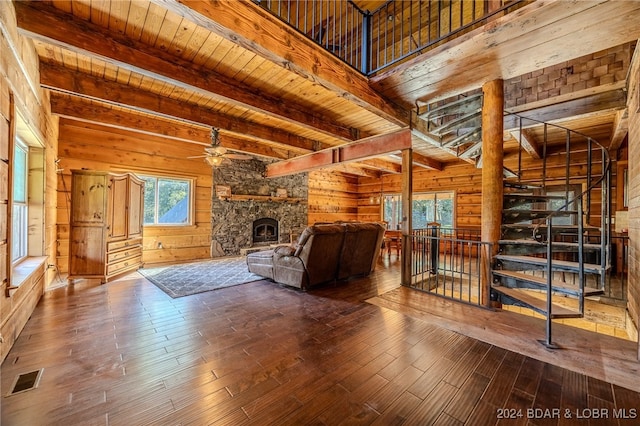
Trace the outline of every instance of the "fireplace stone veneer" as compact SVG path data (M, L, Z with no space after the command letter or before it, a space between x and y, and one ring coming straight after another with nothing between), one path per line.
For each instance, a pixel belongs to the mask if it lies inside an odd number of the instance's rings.
M213 194L211 204L211 256L215 257L240 255L249 248L279 244L289 244L292 234L297 234L307 226L308 173L269 179L264 177L267 163L257 159L242 161L232 161L214 169L213 179L214 185L223 185L231 187L232 194L249 196L254 195L275 197L279 188L286 189L289 196L298 200L292 203L286 200L271 201L257 198L244 197L240 200L220 199ZM277 224L276 239L262 242L254 241L253 223L264 218L272 218Z

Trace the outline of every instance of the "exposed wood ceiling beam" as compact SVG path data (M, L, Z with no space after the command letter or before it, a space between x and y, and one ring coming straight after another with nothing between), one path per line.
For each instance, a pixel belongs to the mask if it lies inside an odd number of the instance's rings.
M363 177L376 178L380 178L381 174L380 171L376 171L369 169L365 167L362 167L360 163L351 163L349 164L338 164L327 168L327 171L334 172L341 172L347 174Z
M443 168L443 164L439 161L425 156L418 153L414 151L412 155L412 159L413 165L422 168L428 168L426 169L441 171ZM391 156L400 160L403 158L400 154L391 154Z
M411 148L411 134L408 128L396 132L367 138L337 147L327 149L291 159L268 165L266 173L266 177L276 177L311 171L332 166L345 164Z
M277 143L290 150L298 150L300 154L316 150L319 142L306 138L300 137L284 131L250 122L236 117L202 108L198 106L179 101L146 91L108 81L86 74L41 62L40 67L41 85L46 88L77 95L164 117L184 120L193 123L222 129L240 136L247 135L251 137Z
M18 25L22 33L35 39L91 56L96 56L108 62L112 62L124 69L209 97L221 98L233 104L276 117L281 120L346 141L355 139L352 129L335 124L335 120L311 114L302 108L266 95L216 72L199 66L181 58L131 39L122 34L117 33L83 20L75 18L60 10L41 2L37 2L37 7L30 2L21 2L15 4Z
M394 174L399 174L402 172L401 168L401 164L390 161L379 159L370 159L358 162L362 167L374 169L378 170L382 172Z
M83 98L71 94L51 93L52 112L57 115L79 121L97 123L102 125L153 134L178 140L206 145L210 144L210 126L193 120L199 118L184 114L176 118L187 120L203 127L201 129L169 121L165 110L162 118L155 117L147 122L142 115L122 110L115 110L107 106L89 102L88 97L94 98L95 92L82 91ZM245 152L252 155L280 159L288 159L314 150L269 142L266 143L229 134L224 132L221 136L221 144L228 149ZM380 171L395 173L400 173L400 166L392 162L379 159L369 159L342 169L343 172L361 176L378 176ZM54 72L48 64L43 64L41 75L43 86L48 87L51 82L49 77L50 73ZM57 88L65 91L73 86L79 89L86 87L86 80L82 79L83 83L67 83L65 88ZM119 102L118 106L125 108L131 107L139 111L147 108L140 105L133 105L123 104ZM66 69L61 69L54 75L69 74L78 74ZM113 92L111 85L102 86L104 94ZM171 100L167 100L162 103L167 106L167 102L172 106ZM371 172L362 169L376 169L378 172ZM95 86L95 82L89 86Z
M391 122L403 127L409 124L409 112L385 99L369 86L368 79L304 37L295 30L252 3L227 0L213 2L209 1L183 0L168 2L161 0L151 0L162 7L237 44L278 65L288 69L309 80L319 84L339 94L346 99L375 114Z
M94 123L113 128L131 130L146 134L160 136L170 139L207 146L211 145L211 126L201 126L197 127L173 120L168 120L153 116L145 117L139 113L120 109L114 109L103 104L98 104L79 97L52 92L50 96L52 113L58 116L81 122ZM226 134L220 134L221 145L231 150L241 151L250 154L265 157L281 159L292 158L286 151L277 150L267 145Z
M609 149L611 151L615 151L619 148L628 132L628 109L624 109L617 112L614 119L611 141L610 140Z
M626 108L626 96L623 88L610 91L603 92L588 96L538 108L518 112L518 115L524 117L522 128L534 127L539 126L541 122L551 123L559 120L596 113L600 113L607 110L622 109ZM504 122L504 130L510 132L519 129L519 123L518 116L512 115L505 115Z
M542 158L541 149L532 132L524 128L521 133L519 129L510 131L510 133L515 140L520 142L522 147L526 152L530 154L532 158L540 159Z
M439 171L443 170L443 166L442 162L436 160L417 153L414 151L412 156L413 164L421 167Z

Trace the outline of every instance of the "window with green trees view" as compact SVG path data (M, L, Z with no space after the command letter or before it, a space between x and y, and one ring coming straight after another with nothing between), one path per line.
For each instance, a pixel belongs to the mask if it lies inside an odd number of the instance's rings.
M186 179L181 179L147 176L140 176L145 181L144 202L144 225L189 225L191 221L191 181Z
M453 191L445 192L417 193L413 194L412 213L412 225L413 229L419 229L426 228L429 223L436 222L441 226L446 228L450 228L454 227L455 195ZM402 211L401 198L400 194L387 194L383 196L383 220L388 223L388 229L400 229L400 225L402 221Z

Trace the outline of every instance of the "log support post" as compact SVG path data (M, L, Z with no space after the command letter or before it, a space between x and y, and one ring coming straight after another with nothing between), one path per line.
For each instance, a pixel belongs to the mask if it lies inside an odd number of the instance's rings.
M483 84L482 131L482 180L481 241L493 243L491 247L483 245L481 263L481 280L482 284L481 303L487 307L490 303L491 268L493 256L497 253L501 230L503 199L503 137L504 97L503 80L499 79Z

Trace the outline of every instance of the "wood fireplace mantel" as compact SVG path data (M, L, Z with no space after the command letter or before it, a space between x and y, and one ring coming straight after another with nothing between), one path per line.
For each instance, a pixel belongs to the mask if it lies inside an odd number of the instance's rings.
M218 197L222 200L239 201L251 201L272 202L276 202L297 203L306 202L306 199L303 198L289 197L265 196L261 195L245 195L233 194L229 196L224 196Z

